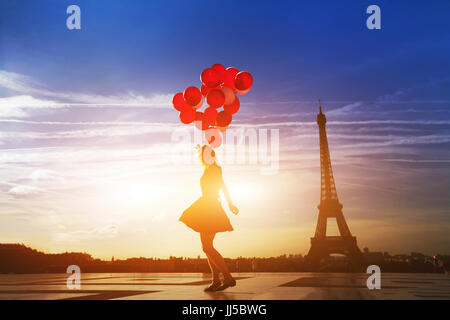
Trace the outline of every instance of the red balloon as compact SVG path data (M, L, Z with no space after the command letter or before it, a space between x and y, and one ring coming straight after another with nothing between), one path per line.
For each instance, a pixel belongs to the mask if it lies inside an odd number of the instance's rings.
M192 109L192 107L185 102L183 97L183 93L179 92L180 93L176 93L173 98L173 105L175 109L181 112L181 111L188 110Z
M208 142L208 143L212 148L216 148L220 147L221 144L222 146L222 140L223 142L222 136L217 128L209 128L209 129L205 131L205 137Z
M203 118L203 113L201 112L197 112L196 110L195 115L195 119L193 120L197 121L201 121Z
M197 106L200 102L202 98L202 95L199 89L195 87L191 86L191 87L186 88L183 94L183 97L186 102L187 103L192 106Z
M224 85L231 88L231 89L235 90L235 86L234 82L235 76L239 73L238 69L237 69L233 67L230 67L226 69L225 77L224 81Z
M203 120L200 122L201 121L197 121L196 120L195 125L197 128L198 129L204 131L210 128L210 124L208 123L206 122L208 121Z
M229 126L223 127L216 126L215 128L222 132L225 132L228 127Z
M226 127L231 123L232 119L232 115L225 111L222 111L218 113L216 120L216 126L221 127Z
M212 107L209 107L205 109L204 114L204 118L210 125L214 125L216 121L216 119L218 112L216 108Z
M243 91L241 90L236 89L236 93L240 94L241 95L247 94L250 90L250 88L248 89Z
M241 71L236 75L234 80L234 84L237 90L245 91L249 89L250 89L251 86L253 82L253 78L250 73L245 71Z
M225 100L224 105L228 105L232 103L233 103L234 99L235 99L235 95L232 89L226 86L224 86L223 85L222 90L225 96Z
M235 99L232 103L228 105L224 105L224 111L225 111L230 114L234 114L235 113L239 110L240 106L240 102L238 98L236 96Z
M204 97L206 97L209 91L211 91L211 90L220 88L220 86L218 86L214 88L210 88L205 85L202 85L201 88L201 92Z
M200 78L202 83L208 87L210 88L214 88L221 84L220 76L215 70L211 68L206 68L201 74Z
M195 111L191 109L192 110L185 110L181 112L180 113L179 117L182 123L187 124L192 123L195 119Z
M202 96L199 103L195 106L191 108L193 108L195 110L199 109L203 104L204 98L203 100L203 96Z
M222 90L220 89L213 89L208 93L206 98L207 100L208 105L209 105L212 107L218 108L220 107L224 104L225 100L225 96Z
M200 112L197 112L196 111L194 124L197 129L202 130L206 130L210 127L210 123L209 122L206 118L204 113Z
M219 64L214 64L211 68L216 71L219 76L220 83L221 82L223 82L225 78L226 70L226 69L223 65Z

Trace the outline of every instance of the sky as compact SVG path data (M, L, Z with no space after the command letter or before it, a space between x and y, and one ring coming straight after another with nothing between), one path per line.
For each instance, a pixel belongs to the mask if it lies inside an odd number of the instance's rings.
M201 195L199 181L203 169L195 159L194 141L176 139L182 133L194 137L194 127L181 124L171 104L172 95L191 85L200 86L200 72L216 62L250 72L255 80L249 93L240 97L241 107L227 132L259 136L268 131L269 138L279 136L279 146L268 143L274 158L250 160L256 149L241 150L226 139L218 154L233 201L241 210L237 217L228 212L235 231L217 235L216 246L226 257L306 254L316 226L320 193L319 141L316 120L318 97L328 120L327 130L337 191L351 232L357 237L360 248L398 253L417 251L429 254L450 253L450 40L449 1L432 1L229 1L225 2L194 1L29 1L1 1L0 6L0 243L21 243L46 252L82 251L103 259L139 256L191 256L202 254L198 235L177 220L181 213ZM72 3L81 7L81 30L66 29L67 9ZM373 3L381 8L381 30L368 30L366 8ZM243 163L228 161L239 155L245 157ZM330 221L329 235L338 232ZM268 144L258 144L258 152Z

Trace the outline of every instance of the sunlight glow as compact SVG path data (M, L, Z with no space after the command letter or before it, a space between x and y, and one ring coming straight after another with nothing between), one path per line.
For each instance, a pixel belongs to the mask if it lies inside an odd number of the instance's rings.
M260 186L255 183L253 183L246 181L242 181L244 182L230 184L229 189L230 194L233 200L233 201L237 202L248 201L256 201L261 195L261 190Z
M161 191L157 186L151 183L130 182L126 183L120 183L112 185L107 187L104 193L105 200L113 206L117 206L121 208L138 208L150 205L153 201L157 198Z

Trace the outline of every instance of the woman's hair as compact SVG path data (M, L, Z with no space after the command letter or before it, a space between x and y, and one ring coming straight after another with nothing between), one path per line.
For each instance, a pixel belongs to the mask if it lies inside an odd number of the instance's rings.
M200 159L202 166L206 167L215 163L216 163L216 157L215 152L211 147L207 145L202 145L204 146L197 145L196 147L198 151L199 161Z

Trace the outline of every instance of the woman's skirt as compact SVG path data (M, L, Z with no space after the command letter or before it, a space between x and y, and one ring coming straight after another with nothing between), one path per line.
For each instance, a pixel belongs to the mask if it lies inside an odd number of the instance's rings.
M193 203L190 207L185 210L179 220L195 231L202 233L214 233L228 231L233 231L233 228L226 213L223 209L218 199L214 199L203 197L201 197Z

